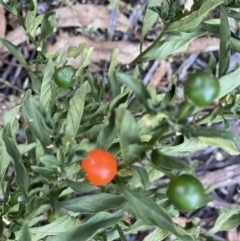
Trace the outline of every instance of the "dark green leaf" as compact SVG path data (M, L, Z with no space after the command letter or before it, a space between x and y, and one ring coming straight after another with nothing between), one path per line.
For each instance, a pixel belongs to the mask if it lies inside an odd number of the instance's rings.
M180 240L185 241L194 241L194 238L192 236L188 235L188 233L179 227L175 225L167 211L163 208L159 206L153 201L139 192L135 192L128 189L124 186L122 186L122 189L125 197L129 203L130 206L132 210L138 218L145 222L147 225L152 226L158 227L164 230L168 231L178 237Z
M26 69L30 72L32 72L27 63L24 56L23 55L17 47L7 40L6 39L0 38L0 41L2 41L2 43L6 46L13 56L15 56L18 61L22 64L25 69Z
M155 113L156 111L152 100L149 93L148 92L146 87L141 80L137 79L135 79L129 75L122 73L118 73L117 76L120 80L120 81L124 83L131 88L134 93L139 100L144 106L148 111Z
M101 149L108 150L112 144L115 139L117 135L117 129L115 125L115 112L113 111L112 110L109 117L105 122L105 127L101 130L97 139L97 147Z
M53 61L51 60L53 59L49 59L46 67L44 72L44 76L42 82L40 96L40 101L43 106L49 111L50 111L50 105L51 101L54 97L53 96L52 83L51 85L52 80L52 76L53 76L55 70ZM55 102L54 104L56 104Z
M75 191L76 192L85 193L94 191L98 189L98 187L92 185L88 182L87 181L81 182L76 182L69 180L65 180L65 181L69 187Z
M228 71L230 58L231 49L230 48L230 31L227 13L225 9L222 7L220 7L221 20L220 25L220 47L219 66L219 72L218 76L221 77L225 75Z
M109 108L111 111L118 107L121 104L126 102L130 93L129 91L125 91L124 93L117 96L111 101Z
M102 115L101 114L104 110L108 108L109 104L109 102L103 102L98 104L98 108L94 111L93 111L89 114L88 115L85 111L85 114L83 114L81 121L83 123L91 119L93 119L97 117L98 115Z
M30 7L29 7L27 12L26 15L24 22L24 25L26 29L26 32L29 33L31 32L34 26L34 22L36 17L37 9L37 0L31 0L31 2Z
M25 96L23 102L23 115L27 123L29 128L36 138L41 142L44 147L48 146L51 142L50 136L47 129L46 128L46 124L44 124L44 122L48 121L49 123L50 119L45 111L44 107L38 102L32 98L31 97L30 91L28 91Z
M228 10L227 13L228 17L232 18L238 21L240 20L240 16L239 12L231 10Z
M203 1L203 3L200 8L196 11L192 13L186 18L182 20L179 20L174 22L169 25L166 31L169 32L177 31L186 32L191 32L195 30L197 28L208 13L224 2L224 0L209 0L207 1Z
M53 168L58 168L60 166L60 162L59 161L55 156L51 155L46 155L40 158L40 162L44 164L47 167L51 169L51 168L55 169Z
M191 171L191 166L184 162L179 160L174 157L165 155L160 152L157 150L153 150L151 155L151 159L153 163L157 166L159 166L167 169L181 171Z
M240 77L239 79L240 72L240 68L237 68L236 70L224 76L219 79L220 88L218 96L216 99L219 99L223 97L229 93L235 90L240 84Z
M49 178L50 176L57 173L57 172L56 168L41 167L37 166L31 166L31 168L33 171L38 173L44 176L45 177Z
M191 128L186 128L182 130L182 133L187 136L196 137L215 137L224 139L231 140L234 142L240 142L240 137L238 134L231 132L228 131L211 128L199 128L195 129Z
M145 167L133 166L131 166L131 167L136 173L141 182L146 190L148 190L149 189L151 185L147 171L143 168Z
M214 225L214 227L209 230L208 230L206 234L212 234L216 233L220 231L226 231L237 227L240 225L240 221L239 217L240 213L240 209L238 208L233 208L231 209L224 209L220 211L220 214L217 219Z
M67 57L73 57L74 59L81 54L86 45L86 42L83 42L81 43L77 46L70 46L68 49L67 53Z
M177 88L176 87L176 79L173 79L172 85L170 90L166 93L161 102L161 105L164 109L167 106L175 103L176 95Z
M29 231L31 235L33 241L43 240L44 237L54 235L64 233L66 229L67 230L74 227L78 227L81 223L79 219L68 215L65 215L59 218L58 218L51 223L40 227L29 228Z
M27 223L25 223L22 228L21 233L21 237L20 235L19 241L30 241L32 240L31 237Z
M190 33L179 33L178 35L174 35L169 37L164 40L161 41L152 48L145 54L140 58L139 57L138 62L143 62L160 59L165 59L169 57L171 55L175 53L185 52L187 49L189 45L194 39L203 35L206 34L207 31L200 27L194 31Z
M23 164L22 163L22 159L19 151L13 140L10 128L10 124L9 123L4 126L2 137L5 143L8 154L12 157L14 165L14 169L16 174L16 180L17 184L22 192L23 192L26 198L27 198L27 191L29 184L29 178L28 173Z
M211 73L215 76L216 74L216 69L217 63L216 59L212 53L210 53L210 57L208 65L208 67L207 71Z
M209 146L216 146L227 152L228 154L233 155L239 155L240 153L237 149L234 143L230 140L222 138L212 137L199 137L199 138L201 141Z
M42 20L41 25L41 37L40 41L45 40L52 34L55 26L54 20L55 16L56 13L54 12L49 12L45 14Z
M122 196L105 193L99 193L101 194L96 194L84 196L79 198L73 199L68 200L61 202L61 207L74 212L89 213L95 213L108 210L112 208L116 208L123 204L125 200Z
M112 92L113 97L115 97L119 95L121 91L120 84L120 83L116 76L116 71L118 67L119 63L118 64L117 56L119 52L119 49L114 49L114 50L111 56L109 69L108 74L109 82L111 86Z
M81 237L81 241L85 241L89 240L101 231L118 223L123 217L123 213L124 212L120 211L119 212L112 214L104 212L101 212L97 214L90 219L84 224L78 226L78 227L70 229L71 230L67 229L67 232L57 236L48 238L47 241L79 241L79 237Z
M138 135L138 125L130 111L129 111L124 108L120 108L116 110L116 122L118 126L119 132L120 144L123 158L125 162L128 162L139 158L140 159L142 155L141 150L142 149L138 144L140 143L140 139Z
M65 130L67 136L75 137L76 134L80 124L84 109L85 101L87 93L91 92L90 91L90 87L88 83L89 82L85 82L80 86L82 87L78 88L75 94L71 99L69 105L69 107L67 115L67 121L66 125Z
M209 32L217 36L218 37L220 37L220 26L216 24L210 24L205 22L205 23L200 24L203 26L201 27L203 27ZM237 36L232 32L231 31L231 36L230 40L231 48L236 51L239 52L240 52L240 40L238 36Z
M0 0L0 4L9 12L11 12L10 8L8 8L8 7L3 0Z
M144 38L148 31L151 30L152 26L155 24L159 17L158 13L155 12L150 9L152 7L157 6L161 6L162 0L149 0L148 3L146 12L144 17L142 29L140 43L140 50L142 53L142 46Z

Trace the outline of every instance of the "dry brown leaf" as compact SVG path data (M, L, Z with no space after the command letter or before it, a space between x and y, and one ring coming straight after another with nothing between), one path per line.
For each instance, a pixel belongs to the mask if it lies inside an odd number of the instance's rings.
M99 62L103 60L109 61L113 50L117 47L119 49L118 60L120 63L125 64L129 64L139 53L139 44L132 43L125 41L93 41L85 37L81 36L70 37L66 34L62 34L58 39L56 43L48 48L49 53L55 53L57 50L62 49L67 50L69 46L77 46L82 42L86 42L86 46L87 48L94 47L93 54L92 52L91 60L94 62ZM73 65L75 68L79 67L80 60L81 59L77 58L75 59L71 59L69 60L69 64ZM143 49L147 47L145 45Z
M177 218L173 218L173 220L174 222L182 227L185 227L187 223L187 222L191 221L189 219L182 217L175 217Z
M229 241L240 241L240 236L237 231L236 229L231 229L233 230L228 230L226 233L226 239Z
M206 37L202 37L202 38L195 39L189 46L188 50L185 52L190 53L199 53L206 52L215 51L219 50L219 39L217 38Z
M153 84L154 86L158 86L164 76L165 75L167 71L167 67L166 62L165 60L161 60L159 65L152 77L149 84Z
M1 5L0 7L0 37L3 38L5 37L6 25L6 21L3 7ZM3 46L1 42L0 43L0 50L2 50Z
M186 0L185 7L186 9L190 11L193 4L193 0Z
M76 4L78 5L74 5L71 7L66 7L60 8L55 10L58 23L59 27L72 27L93 26L102 29L107 29L108 27L108 23L110 14L110 10L105 6L88 4ZM131 27L131 24L127 17L121 13L118 13L116 24L116 30L126 32L129 27Z

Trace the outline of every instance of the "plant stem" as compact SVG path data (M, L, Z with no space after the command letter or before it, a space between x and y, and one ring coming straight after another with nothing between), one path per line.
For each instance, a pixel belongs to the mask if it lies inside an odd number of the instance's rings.
M140 59L154 47L156 46L154 45L157 45L160 40L161 40L165 33L165 30L163 30L156 40L146 49L137 56L129 65L129 67L131 67L138 62L139 58Z
M178 120L182 118L183 116L184 118L184 116L192 106L189 102L185 101L185 102L182 109L181 110L176 117L176 120Z
M191 127L203 121L209 117L210 115L211 117L211 115L214 110L214 109L209 112L209 113L198 119L197 120L190 123L189 126L191 126ZM160 141L174 136L175 134L175 132L170 132L172 133L169 133L164 136L163 136L158 140Z
M124 234L121 229L119 225L117 223L115 226L119 234L121 241L127 241L124 235Z

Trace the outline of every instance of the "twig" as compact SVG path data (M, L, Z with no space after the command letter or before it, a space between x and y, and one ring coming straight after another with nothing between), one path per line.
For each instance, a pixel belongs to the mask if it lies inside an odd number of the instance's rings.
M9 87L18 91L24 93L25 91L16 86L15 86L11 84L7 81L1 78L0 79L0 83L2 83Z

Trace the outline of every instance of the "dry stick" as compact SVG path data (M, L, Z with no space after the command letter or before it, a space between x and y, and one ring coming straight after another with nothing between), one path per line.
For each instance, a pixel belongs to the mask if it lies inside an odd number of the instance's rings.
M15 86L11 84L7 81L1 78L0 79L0 83L2 83L9 87L18 91L24 93L25 91L16 86Z

